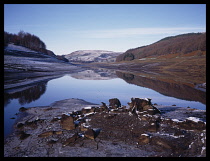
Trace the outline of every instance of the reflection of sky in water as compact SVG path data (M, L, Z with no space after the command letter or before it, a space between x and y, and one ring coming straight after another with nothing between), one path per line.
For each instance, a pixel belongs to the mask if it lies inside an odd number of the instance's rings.
M111 98L118 98L123 105L127 105L127 102L129 102L131 97L152 98L152 103L155 103L165 105L171 105L176 104L177 106L181 106L185 107L189 106L193 108L205 109L205 105L201 103L193 101L187 101L171 97L165 96L151 89L127 83L123 80L119 78L112 79L108 80L88 80L76 79L69 76L65 76L60 78L52 80L47 83L47 89L45 93L39 99L24 106L25 107L37 106L48 105L54 102L54 101L58 101L63 99L74 98L84 99L86 101L98 104L101 104L102 101L108 104L108 100Z
M15 116L14 114L18 112L18 109L22 106L27 107L42 106L49 105L54 102L57 101L70 98L76 98L83 99L86 101L91 102L97 104L101 104L101 102L110 103L107 101L111 98L118 98L121 102L122 105L127 105L127 102L130 102L130 97L148 98L152 98L152 103L156 103L160 105L171 105L175 104L177 106L184 107L188 107L200 109L206 109L206 105L198 102L192 101L187 101L171 97L165 96L151 89L127 83L123 80L119 78L112 79L108 80L88 80L76 79L66 75L60 78L51 80L47 84L47 88L45 93L37 100L25 105L20 105L16 98L14 99L4 108L5 126L12 126L15 120L7 120L10 118Z

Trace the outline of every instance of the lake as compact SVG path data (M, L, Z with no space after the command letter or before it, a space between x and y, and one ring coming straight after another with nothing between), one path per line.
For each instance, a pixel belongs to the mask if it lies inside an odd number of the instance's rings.
M71 98L78 98L96 104L101 104L101 102L109 103L109 99L114 98L118 98L121 102L122 105L127 105L127 102L130 102L131 97L151 98L153 104L155 103L159 105L175 105L178 107L187 107L205 110L206 108L206 93L195 89L189 86L183 84L160 81L152 78L148 78L144 76L136 75L129 73L125 73L117 71L97 69L93 70L88 69L80 72L68 74L63 75L53 79L49 80L40 81L23 87L6 90L4 92L4 136L7 136L11 131L14 123L17 117L15 114L18 113L20 107L25 107L46 106L56 101Z

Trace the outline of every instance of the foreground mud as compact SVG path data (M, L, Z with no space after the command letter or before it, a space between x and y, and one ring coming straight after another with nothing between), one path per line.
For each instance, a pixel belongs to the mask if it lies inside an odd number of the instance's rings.
M4 156L7 157L90 157L176 157L206 157L206 111L200 110L170 106L156 106L162 113L155 113L150 109L140 112L131 113L126 106L120 107L115 109L109 108L105 108L104 105L95 105L86 101L77 99L68 99L53 103L49 106L41 107L34 107L27 109L21 107L19 115L20 117L15 126L15 131L4 141Z

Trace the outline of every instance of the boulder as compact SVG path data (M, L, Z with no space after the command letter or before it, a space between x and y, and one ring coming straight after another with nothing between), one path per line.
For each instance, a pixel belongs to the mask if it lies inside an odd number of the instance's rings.
M131 107L130 108L129 110L133 112L137 110L137 111L141 111L140 112L144 110L143 107L147 105L148 105L145 110L148 108L150 108L151 104L151 99L145 98L146 99L138 98L131 98L131 102L127 104Z
M75 129L74 118L72 116L68 116L64 114L64 116L63 114L61 120L60 124L62 128L67 130L71 130Z
M110 99L109 100L109 106L114 109L121 107L121 102L118 100L120 99L114 98Z
M150 136L147 134L141 134L141 135L138 140L138 144L140 145L144 145L149 143L150 141Z
M101 130L102 129L96 128L98 129L89 129L86 131L84 136L90 139L94 140L99 134Z
M84 136L90 139L94 140L95 138L94 134L94 130L93 129L89 129L86 131Z

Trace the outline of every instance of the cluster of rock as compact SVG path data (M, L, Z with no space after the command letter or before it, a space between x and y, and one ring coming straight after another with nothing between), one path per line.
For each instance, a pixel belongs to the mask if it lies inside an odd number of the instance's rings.
M39 146L51 145L56 145L56 148L76 147L94 148L96 150L103 150L105 142L112 141L112 145L122 145L126 144L141 150L147 151L147 156L206 156L206 123L194 117L190 117L184 120L171 119L163 117L160 110L153 106L150 99L132 98L130 103L127 104L131 107L121 106L120 102L117 98L109 99L109 107L103 101L101 106L89 106L85 107L80 110L59 115L52 115L52 112L57 109L51 107L42 109L45 113L45 118L38 117L32 120L19 123L16 126L18 137L16 140L26 140L31 137L31 141L39 142ZM20 147L16 144L16 153L12 155L17 157L17 153L20 153ZM33 143L33 148L38 154L41 148L38 151L37 144ZM26 112L29 110L22 107L20 110ZM91 139L94 143L87 141ZM51 117L48 112L51 112ZM141 156L139 153L137 156Z

